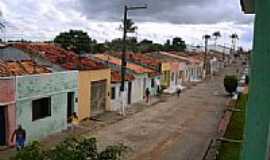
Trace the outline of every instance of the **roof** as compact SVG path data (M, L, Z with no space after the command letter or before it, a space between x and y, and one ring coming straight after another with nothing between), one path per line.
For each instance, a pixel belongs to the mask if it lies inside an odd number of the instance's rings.
M128 61L127 66L127 68L131 70L137 74L150 73L154 73L155 71L141 66L136 64L130 63ZM122 64L122 60L118 58L105 54L95 54L97 55L93 55L97 58L103 61L107 61L108 62L116 65L120 65Z
M50 73L51 71L49 70L44 66L37 65L36 63L31 60L24 60L20 61L0 61L0 77L16 76L25 75L37 74L44 73Z
M113 83L117 83L121 82L121 75L119 71L112 71L111 74L111 82ZM126 73L125 76L125 81L131 81L135 79L135 77L131 74Z
M0 46L0 59L1 59L5 61L10 61L8 60L14 61L29 60L31 60L30 56L26 53L21 50L17 49L16 48L7 46L8 47L1 48Z
M133 53L129 52L125 54L127 55L126 56L127 60L136 64L146 66L149 68L156 70L159 70L160 66L162 62L158 59L151 57L141 53ZM115 53L110 53L110 55L117 56L117 57L121 57L122 54L121 53L113 52Z
M177 60L185 61L189 64L197 64L201 62L200 58L199 60L198 58L200 57L196 57L194 53L194 55L192 54L175 53L161 52L161 54L165 54L164 55L173 57L179 59ZM198 55L197 53L196 55Z
M242 6L242 10L247 14L254 14L255 12L255 0L240 0L241 6Z
M162 55L170 57L175 59L176 57L176 60L181 62L188 63L186 64L192 63L192 61L186 57L182 56L167 52L160 52L161 55L162 53Z
M18 43L14 45L16 48L21 49L32 54L38 54L44 58L50 61L51 63L59 65L65 69L70 70L92 70L103 69L107 68L106 66L90 58L84 57L80 57L76 54L74 52L63 49L52 44L40 43Z

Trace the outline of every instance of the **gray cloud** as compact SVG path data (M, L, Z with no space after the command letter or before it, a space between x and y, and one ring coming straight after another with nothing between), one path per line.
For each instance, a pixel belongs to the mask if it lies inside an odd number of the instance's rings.
M148 9L143 11L137 12L131 12L130 15L134 18L139 21L162 22L166 22L178 24L210 24L224 22L231 22L241 24L247 24L253 22L253 16L246 16L241 13L240 4L239 0L138 0L134 1L128 0L115 0L111 1L107 0L79 0L77 7L80 11L90 19L96 19L108 21L118 21L122 18L123 6L126 4L132 5L141 4L148 4Z

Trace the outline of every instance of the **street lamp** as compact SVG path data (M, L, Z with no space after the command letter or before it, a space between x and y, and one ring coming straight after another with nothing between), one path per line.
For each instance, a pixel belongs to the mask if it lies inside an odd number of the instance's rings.
M124 94L125 88L125 82L126 66L127 65L126 58L126 47L127 31L127 23L128 11L132 10L147 9L147 5L141 6L136 6L128 7L126 4L124 10L123 30L123 44L122 53L121 74L121 85L120 89L122 98L122 113L124 116L125 112L124 110L125 106L125 98Z

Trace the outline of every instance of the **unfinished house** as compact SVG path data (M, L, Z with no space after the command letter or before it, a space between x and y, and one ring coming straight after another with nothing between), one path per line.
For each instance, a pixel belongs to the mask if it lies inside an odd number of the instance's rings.
M45 67L37 64L30 60L26 60L22 61L0 61L1 70L1 75L0 82L1 92L0 101L1 106L0 117L5 120L1 122L1 131L5 131L5 134L1 133L1 137L2 145L10 145L10 137L12 133L16 128L16 125L21 124L27 133L27 142L29 142L43 138L53 133L59 132L67 128L67 121L69 116L72 112L77 110L77 105L75 102L75 97L77 93L77 72L75 71L53 73Z
M38 43L29 43L31 44L19 43L21 44L16 44L16 48L22 49L26 52L39 63L47 66L54 71L62 71L73 70L78 71L78 99L77 97L78 105L78 115L80 120L86 119L97 115L102 113L107 110L111 110L110 96L111 74L111 70L104 65L95 61L92 59L84 57L80 57L72 51L68 51L58 47L52 44Z

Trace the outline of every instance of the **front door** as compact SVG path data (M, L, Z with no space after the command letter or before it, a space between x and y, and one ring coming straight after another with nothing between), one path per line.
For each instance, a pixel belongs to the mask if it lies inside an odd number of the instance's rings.
M107 81L105 80L101 80L103 81L99 81L93 82L91 84L91 115L89 116L95 116L99 114L104 112L106 107L106 91Z
M131 104L131 100L132 86L132 82L128 82L128 104Z
M4 106L0 106L0 146L6 145L6 127L5 112L5 108Z
M74 92L68 92L67 95L67 119L69 123L70 121L70 116L71 118L73 111L74 113Z

